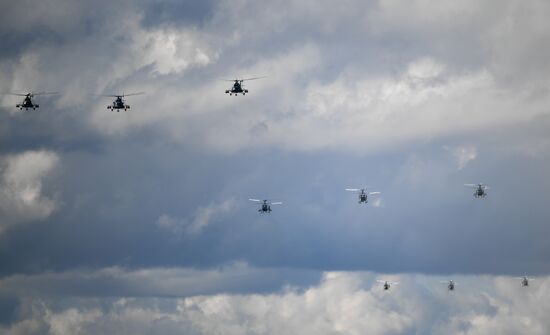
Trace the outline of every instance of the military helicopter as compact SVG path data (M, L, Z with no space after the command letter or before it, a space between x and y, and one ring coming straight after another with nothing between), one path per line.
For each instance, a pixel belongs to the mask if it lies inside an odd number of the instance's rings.
M271 205L280 205L283 203L281 202L272 202L268 200L250 199L249 198L250 201L255 202L261 203L261 206L259 210L258 208L258 212L263 213L268 213L272 211L271 209Z
M126 105L125 102L124 97L131 96L146 94L143 92L139 92L137 93L126 94L116 95L104 95L102 96L108 97L112 97L117 98L113 101L112 105L107 106L107 109L111 110L115 110L118 112L121 110L128 111L126 110L130 109L130 105Z
M529 285L529 281L534 279L530 278L529 278L525 276L521 277L515 277L516 279L520 279L521 281L522 287L528 287Z
M479 198L483 198L487 196L487 191L489 188L489 187L481 183L477 184L464 184L464 186L470 188L475 188L474 197Z
M225 81L229 81L233 82L233 86L228 90L225 91L226 94L230 94L231 97L234 93L236 97L239 94L245 95L248 91L248 90L244 88L243 82L246 81L255 80L264 78L266 77L252 77L254 78L236 79L231 79L233 80L228 79L224 79Z
M439 283L446 284L449 291L454 291L456 283L452 280L448 280L450 281L442 281Z
M59 94L56 92L42 92L38 93L28 93L24 94L14 93L9 93L12 95L25 97L24 98L21 104L16 104L16 108L19 108L21 111L24 107L25 109L26 110L31 109L35 110L40 107L39 106L38 104L34 104L32 100L33 96L44 95L52 95Z
M367 203L368 201L368 195L377 195L382 193L380 192L367 192L365 188L361 189L353 189L347 188L346 191L354 192L358 192L359 193L358 196L359 200L358 203Z
M377 280L377 282L383 284L383 289L385 290L389 290L392 284L393 285L397 285L400 283L398 282L393 282L389 281Z

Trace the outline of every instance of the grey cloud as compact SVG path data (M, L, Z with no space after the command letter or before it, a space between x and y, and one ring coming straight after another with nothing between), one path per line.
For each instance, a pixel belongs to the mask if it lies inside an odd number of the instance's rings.
M161 2L157 1L156 2L144 1L144 16L141 23L147 27L170 24L189 25L187 24L200 25L206 23L214 15L218 2L211 0L198 2L189 0L179 1L170 0Z
M31 221L42 220L50 216L57 206L54 196L43 193L43 187L44 179L50 175L54 169L58 167L59 158L55 153L46 151L28 151L23 154L0 157L0 186L2 189L0 192L0 233L2 233L11 226L17 224Z
M161 215L157 220L156 223L159 228L168 230L173 233L177 237L181 237L188 234L193 235L199 234L204 229L214 220L218 217L223 216L234 209L236 205L235 198L230 198L218 204L214 203L204 207L199 207L192 220L180 219L171 217L165 214Z
M317 281L320 275L318 271L284 268L257 268L251 267L244 263L235 262L222 267L205 270L189 268L150 268L129 270L118 267L105 268L94 270L85 270L81 269L64 272L48 272L36 275L16 275L4 278L0 282L0 291L6 299L16 297L20 298L41 299L47 299L63 297L185 297L208 294L231 293L248 293L277 291L280 287L289 286L303 287L312 284Z

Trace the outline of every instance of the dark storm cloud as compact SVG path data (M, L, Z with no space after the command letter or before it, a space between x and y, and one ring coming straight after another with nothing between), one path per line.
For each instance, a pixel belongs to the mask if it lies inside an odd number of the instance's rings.
M538 180L548 167L548 157L530 157L522 153L494 153L483 145L478 147L479 157L458 171L455 159L440 143L433 143L429 149L411 147L408 155L395 154L362 158L338 154L287 154L276 151L240 154L239 159L193 154L178 147L169 148L143 143L123 142L112 142L109 150L98 153L65 153L63 160L63 178L60 187L66 195L61 209L45 222L15 228L2 235L2 273L38 273L48 270L62 271L81 266L94 268L120 265L130 268L183 266L204 268L237 260L245 260L253 266L268 267L289 267L328 270L354 270L366 268L382 272L420 271L428 273L499 273L518 275L522 273L545 273L549 251L545 242L547 208L539 199L545 198L549 185ZM157 223L161 215L168 215L185 226L194 218L199 207L221 202L231 198L237 204L221 217L215 218L197 235L183 235L161 228ZM358 205L354 194L344 192L344 188L365 186L382 191L380 207ZM246 201L248 197L271 198L284 201L270 216L259 216L255 205ZM488 199L476 200L462 183L483 182L492 186ZM494 171L493 161L503 163L498 171ZM449 138L444 144L453 146L456 139ZM186 157L191 157L200 164L190 164Z
M14 294L9 292L6 294L0 294L0 324L10 324L17 320L17 309L19 305L19 301L18 297Z
M7 108L0 108L0 153L5 154L32 150L49 149L62 151L101 151L105 144L105 140L94 131L83 124L79 110L71 112L56 110L49 99L38 99L37 103L42 107L38 110L11 116ZM20 102L18 97L12 100L14 104Z

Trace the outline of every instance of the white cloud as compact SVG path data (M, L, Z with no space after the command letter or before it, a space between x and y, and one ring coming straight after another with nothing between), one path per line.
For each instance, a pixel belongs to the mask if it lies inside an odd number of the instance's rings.
M341 73L334 81L325 82L313 80L300 86L300 77L323 67L322 50L309 45L259 63L242 73L277 74L249 85L251 92L250 97L228 100L221 96L223 88L211 85L195 88L194 92L172 93L163 101L152 100L145 103L142 113L114 122L104 113L101 117L102 130L119 132L153 123L165 130L163 134L176 142L193 143L202 149L233 153L246 148L277 147L293 151L312 151L334 149L364 154L394 149L443 137L469 135L478 131L490 132L527 122L546 113L542 106L550 103L550 99L543 98L526 105L525 101L531 93L529 89L513 91L503 90L490 72L484 69L471 72L456 72L448 70L445 64L426 57L411 61L406 69L397 75L370 77L349 71ZM257 131L257 125L263 125L261 133ZM165 91L170 92L175 89L167 87ZM467 160L459 163L464 168Z
M325 274L321 282L304 290L289 288L277 293L265 294L227 294L205 295L183 298L91 298L72 300L60 305L53 304L47 299L26 299L23 319L9 326L0 326L1 332L13 335L20 335L23 329L30 335L46 334L53 335L116 333L122 335L130 334L134 335L154 333L174 334L183 332L201 334L317 334L435 334L491 335L495 333L507 335L522 333L546 335L550 329L550 323L547 316L550 311L550 304L547 298L550 291L550 278L540 278L528 288L522 288L519 282L511 278L499 277L460 277L455 292L448 292L444 285L439 285L439 278L408 275L390 276L392 280L399 279L402 284L385 291L373 280L377 277L368 273L331 272Z
M219 203L212 203L207 206L198 208L195 213L192 219L183 219L177 218L164 214L157 219L156 224L159 228L171 231L177 238L187 234L192 235L198 234L214 220L232 211L236 205L235 199L231 198Z
M66 108L84 108L93 113L87 118L92 126L97 123L98 113L105 114L105 100L97 97L92 98L90 94L117 94L143 90L149 87L144 81L150 82L167 75L182 75L189 69L207 66L218 59L221 47L226 43L222 36L190 26L166 27L142 27L143 8L132 3L123 1L115 4L105 1L67 5L66 0L49 0L49 6L11 6L14 17L20 16L20 10L25 13L24 18L39 26L39 30L54 31L57 36L62 36L65 43L37 43L22 50L18 58L0 64L0 68L6 65L3 77L14 78L3 85L3 91L58 91L63 93L57 98L57 107ZM21 24L21 20L11 18L4 23L4 30L11 31L27 30L31 27L37 28L32 24ZM14 111L15 97L3 97L1 105ZM143 72L145 77L135 78L136 73ZM101 124L97 126L103 130L108 124ZM155 90L149 90L148 93L155 95ZM89 22L93 28L86 26L85 22ZM58 19L59 15L70 20ZM49 9L58 8L54 12Z
M67 335L71 334L78 335L82 335L86 334L85 329L98 320L103 314L97 309L93 309L82 312L74 308L70 308L59 313L52 313L46 309L45 321L49 326L49 334L54 335Z
M134 6L124 7L124 2L105 12L92 12L87 4L64 6L66 1L51 1L55 8L66 8L70 22L59 22L58 13L39 7L46 14L37 21L61 33L85 28L78 23L103 14L104 25L91 34L56 48L41 45L25 51L7 77L14 76L9 90L49 85L65 92L58 103L63 106L86 106L89 125L105 136L116 136L153 125L165 139L208 150L231 152L249 148L272 147L302 151L340 149L363 153L404 146L445 136L498 129L545 114L550 101L544 76L550 36L545 14L548 4L539 0L521 2L514 0L481 2L470 0L457 3L443 2L388 0L368 2L344 1L335 9L329 2L295 1L276 1L261 5L247 0L224 1L213 6L213 15L199 26L185 25L140 26L144 13ZM131 98L132 112L115 116L105 111L106 100L84 98L89 90L100 92L107 90L148 91L148 96ZM224 96L220 77L246 75L269 75L266 80L250 83L250 97L233 99ZM364 57L379 59L377 70L364 68ZM183 77L193 68L204 68L204 76ZM18 30L26 26L10 18L6 26ZM32 8L24 17L30 22L39 17ZM342 45L331 43L335 37L346 40ZM259 123L266 126L262 132L254 131ZM2 99L5 106L13 106L13 100ZM390 47L395 40L401 41L396 50ZM239 49L237 61L230 55ZM421 52L410 46L419 44ZM125 15L109 17L120 11ZM276 49L267 48L275 42Z
M190 232L195 234L200 232L207 226L215 219L219 216L227 213L234 209L236 204L234 199L229 199L217 204L212 204L206 207L202 207L198 208L197 212L189 228Z
M475 160L477 157L477 148L474 146L459 146L453 147L445 146L444 148L450 152L451 152L456 161L457 167L460 171L471 161Z
M10 226L14 224L43 219L49 216L56 209L56 202L54 197L43 194L43 187L44 179L47 177L57 168L59 159L55 153L48 151L28 151L20 154L0 157L0 216L1 220L0 227L0 232Z

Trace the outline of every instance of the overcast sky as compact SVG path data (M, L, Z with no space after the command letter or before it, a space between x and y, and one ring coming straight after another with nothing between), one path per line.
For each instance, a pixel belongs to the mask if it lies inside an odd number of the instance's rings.
M0 9L0 109L0 332L12 335L181 334L548 334L550 305L550 206L550 20L550 3L543 0L428 1L424 0L330 1L289 0L177 1L133 1L7 0ZM118 113L106 109L113 99L101 96L143 91L147 94L127 98L132 110ZM55 96L35 96L39 110L19 111L20 97L4 93L61 92ZM234 97L223 93L232 84L225 79L267 76L245 84L250 94ZM284 202L268 215L260 215L248 198L272 199ZM362 188L383 192L362 206L345 188ZM488 198L476 200L464 183L485 183L490 186ZM380 291L376 278L403 282L388 294ZM458 279L458 291L449 294L440 280ZM515 276L536 276L532 286L523 290Z

